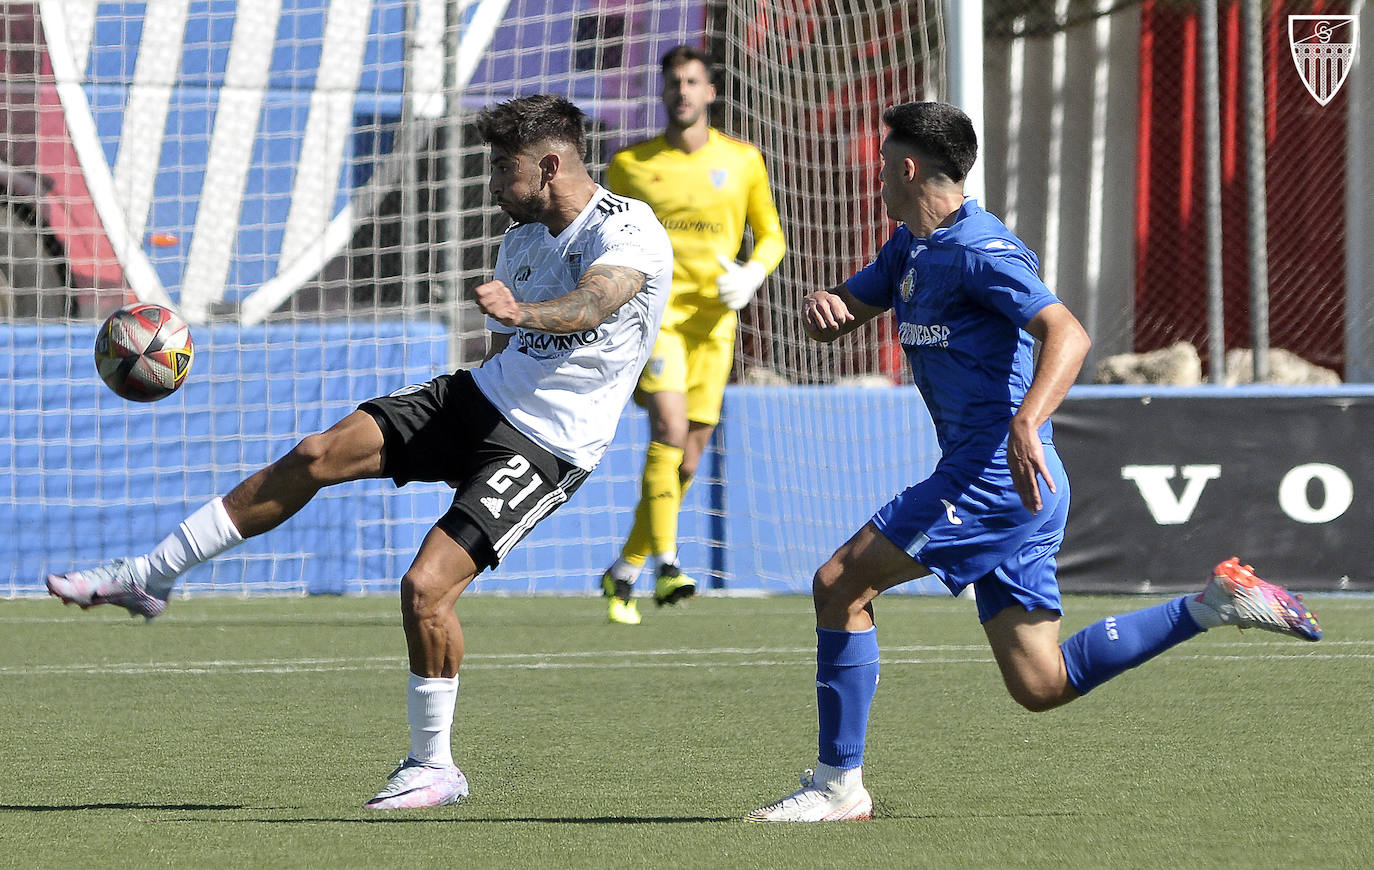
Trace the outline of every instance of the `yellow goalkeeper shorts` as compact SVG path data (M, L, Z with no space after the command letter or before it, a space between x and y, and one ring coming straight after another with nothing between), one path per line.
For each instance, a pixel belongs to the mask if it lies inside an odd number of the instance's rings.
M685 393L688 419L693 422L715 426L719 421L724 389L730 375L733 359L736 318L727 316L707 335L686 332L666 323L659 334L638 384L638 391L642 394L670 391Z

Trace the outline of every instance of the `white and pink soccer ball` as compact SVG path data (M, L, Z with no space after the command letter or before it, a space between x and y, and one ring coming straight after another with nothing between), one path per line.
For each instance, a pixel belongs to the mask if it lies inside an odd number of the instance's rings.
M94 349L96 368L106 385L119 396L135 402L153 402L172 394L181 386L190 370L194 356L194 345L187 323L173 311L155 304L137 303L120 308L104 322L97 336Z

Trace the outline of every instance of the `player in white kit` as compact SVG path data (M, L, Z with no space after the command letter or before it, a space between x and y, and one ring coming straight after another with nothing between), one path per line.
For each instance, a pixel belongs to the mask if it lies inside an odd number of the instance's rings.
M407 708L412 743L407 757L366 807L372 809L422 808L456 803L469 793L466 778L453 761L450 738L465 642L455 607L458 597L484 568L495 565L540 521L571 495L602 458L657 335L672 280L672 249L666 232L647 205L611 194L592 179L585 166L585 116L561 96L536 95L496 104L480 113L477 127L490 148L492 198L515 221L502 240L493 279L473 291L492 334L483 364L367 402L326 431L306 437L286 455L199 509L148 554L47 578L48 591L71 605L113 604L152 619L163 611L176 579L194 566L283 523L325 486L363 478L447 482L456 489L452 506L427 534L400 588L410 667Z

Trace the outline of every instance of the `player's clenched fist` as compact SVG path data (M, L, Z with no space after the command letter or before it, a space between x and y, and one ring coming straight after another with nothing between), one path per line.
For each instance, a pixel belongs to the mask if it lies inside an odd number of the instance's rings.
M845 302L840 296L824 289L807 294L803 301L803 323L808 334L813 340L830 341L842 334L843 326L852 321L854 317Z
M475 301L481 311L506 326L518 326L521 308L509 289L502 281L494 280L480 285L474 290Z

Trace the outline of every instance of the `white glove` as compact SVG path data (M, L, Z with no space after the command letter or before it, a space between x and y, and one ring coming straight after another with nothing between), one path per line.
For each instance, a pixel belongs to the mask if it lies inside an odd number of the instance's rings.
M726 271L716 278L719 299L730 309L737 311L746 306L766 278L766 271L762 264L752 261L741 265L721 254L716 254L717 261Z

